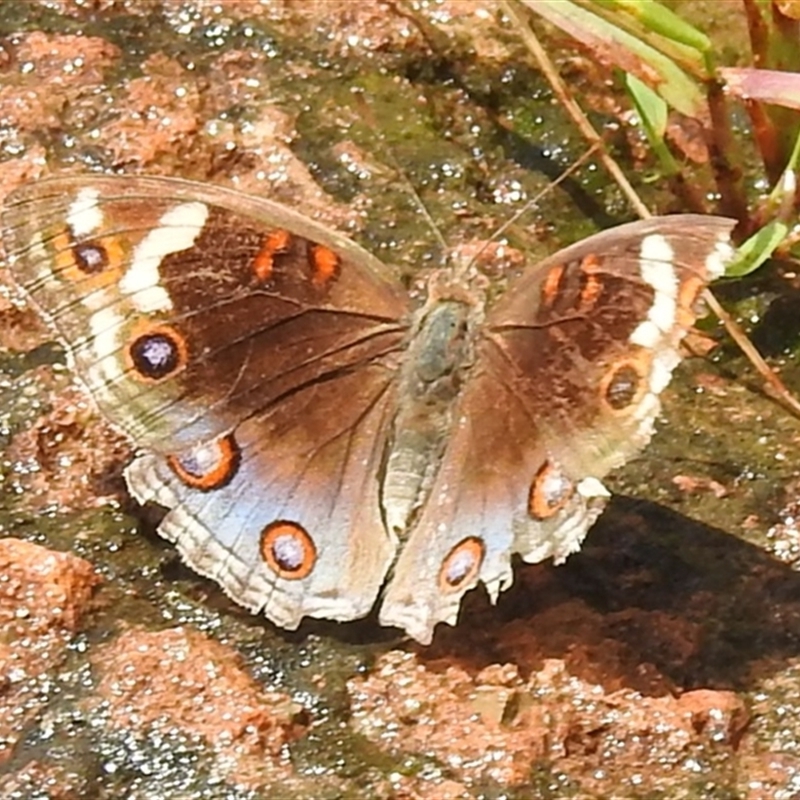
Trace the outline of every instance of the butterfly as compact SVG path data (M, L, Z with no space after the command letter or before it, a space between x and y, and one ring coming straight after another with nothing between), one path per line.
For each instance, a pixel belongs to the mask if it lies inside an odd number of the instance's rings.
M168 510L158 529L195 571L216 581L234 601L290 630L307 616L346 621L365 616L379 602L379 621L428 644L438 622L455 623L463 594L482 582L492 601L513 582L512 559L561 561L576 550L608 500L601 479L648 443L659 408L659 395L680 359L679 343L696 318L698 296L730 258L733 219L685 214L629 223L589 237L526 269L494 303L456 272L436 272L425 303L416 308L389 268L344 236L281 204L209 184L153 177L91 175L50 178L25 185L7 199L1 220L11 273L66 346L70 363L105 417L132 438L137 454L125 472L129 490L140 503L155 503Z

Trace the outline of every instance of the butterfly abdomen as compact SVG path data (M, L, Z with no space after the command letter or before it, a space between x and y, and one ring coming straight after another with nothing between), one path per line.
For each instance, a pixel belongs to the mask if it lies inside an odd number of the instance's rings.
M472 356L471 321L472 307L456 300L443 300L431 303L421 310L417 323L413 328L404 366L401 374L398 409L394 422L388 448L382 494L382 504L388 528L402 538L412 523L415 511L424 504L453 423L452 416L453 405L461 387Z

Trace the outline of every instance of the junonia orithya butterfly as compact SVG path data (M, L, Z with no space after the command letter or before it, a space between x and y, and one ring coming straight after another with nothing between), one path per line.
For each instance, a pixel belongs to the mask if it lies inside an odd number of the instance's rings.
M482 581L493 601L512 581L511 556L518 553L524 561L562 560L577 549L607 500L601 479L649 441L662 390L679 360L678 345L695 318L698 294L724 268L733 220L685 214L634 222L590 237L529 268L488 310L480 293L439 272L423 307L417 310L384 265L350 240L281 205L217 186L172 179L92 176L60 177L32 183L11 194L3 215L3 238L13 274L67 346L72 364L104 415L132 438L139 452L125 472L133 496L169 509L158 530L196 571L217 581L236 602L286 628L296 628L305 615L345 621L365 616L378 600L380 620L428 643L438 622L455 623L462 595Z

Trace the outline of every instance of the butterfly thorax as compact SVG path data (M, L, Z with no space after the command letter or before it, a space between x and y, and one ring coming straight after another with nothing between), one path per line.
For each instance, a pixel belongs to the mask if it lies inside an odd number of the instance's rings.
M477 306L458 299L433 299L419 312L412 327L409 345L401 372L399 396L401 400L394 421L386 459L386 472L382 492L382 504L388 528L402 537L412 524L415 511L424 504L452 424L454 401L473 362L473 335Z

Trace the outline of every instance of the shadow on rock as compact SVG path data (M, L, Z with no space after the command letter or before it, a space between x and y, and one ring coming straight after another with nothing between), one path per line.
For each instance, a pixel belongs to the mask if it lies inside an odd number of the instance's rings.
M655 695L700 687L743 689L773 661L800 653L800 575L751 544L649 502L617 497L587 538L584 549L557 568L550 564L517 565L514 587L500 597L497 608L477 592L465 600L457 628L440 626L432 647L419 649L418 656L430 666L453 663L474 672L496 662L513 662L523 675L540 668L545 659L564 659L571 673L609 689L628 688Z

